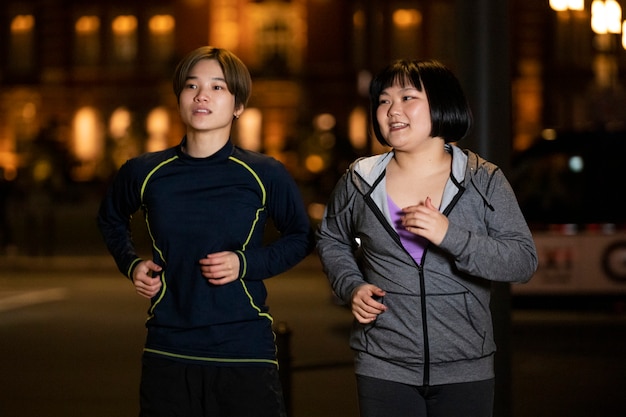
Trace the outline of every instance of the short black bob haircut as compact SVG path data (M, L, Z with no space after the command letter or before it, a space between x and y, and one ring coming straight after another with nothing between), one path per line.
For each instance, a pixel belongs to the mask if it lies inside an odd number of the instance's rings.
M376 115L379 104L380 95L385 89L397 84L404 86L412 86L421 91L425 91L429 103L432 128L430 133L431 137L442 137L446 143L459 141L468 135L473 123L472 113L460 83L452 71L438 61L432 60L410 60L403 59L394 61L378 73L372 80L370 84L371 117L374 133L378 141L385 146L390 146L382 136Z

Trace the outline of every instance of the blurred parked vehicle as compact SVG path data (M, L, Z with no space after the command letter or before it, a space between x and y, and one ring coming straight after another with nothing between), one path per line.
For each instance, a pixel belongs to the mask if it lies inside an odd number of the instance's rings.
M511 286L513 295L626 295L626 184L624 180L624 169L626 165L626 132L559 132L547 130L539 141L529 149L514 156L511 166L512 171L510 177L521 207L532 229L539 255L539 269L529 284Z

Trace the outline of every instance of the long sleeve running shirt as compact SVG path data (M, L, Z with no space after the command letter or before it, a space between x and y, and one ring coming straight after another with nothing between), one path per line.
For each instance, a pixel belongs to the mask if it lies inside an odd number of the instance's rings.
M140 261L131 236L130 219L135 212L142 210L152 243L153 261L162 266L160 292L151 300L146 324L148 331L144 353L186 362L233 366L276 365L276 350L271 317L266 301L267 292L263 280L281 273L296 265L312 250L313 242L310 224L297 186L283 165L271 157L235 147L230 141L218 152L208 158L193 158L183 152L184 138L180 145L158 152L145 154L129 160L121 167L101 204L98 215L98 225L108 248L121 272L131 280L133 270ZM220 251L233 251L240 257L239 279L226 285L211 285L201 274L199 259ZM270 218L281 236L270 243L265 237L266 223Z

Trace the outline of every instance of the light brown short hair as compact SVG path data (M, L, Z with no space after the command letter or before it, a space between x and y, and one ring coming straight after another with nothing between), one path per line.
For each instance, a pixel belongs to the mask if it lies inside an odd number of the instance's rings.
M235 107L237 108L246 106L251 93L251 77L249 71L244 63L235 55L231 52L225 49L208 46L204 46L194 50L189 53L180 61L175 70L173 80L173 88L178 102L181 93L184 87L191 68L201 60L206 59L212 59L218 62L223 71L228 89L235 96Z

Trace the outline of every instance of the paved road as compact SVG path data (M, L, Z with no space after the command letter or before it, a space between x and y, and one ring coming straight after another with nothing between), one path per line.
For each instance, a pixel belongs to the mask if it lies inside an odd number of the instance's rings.
M143 322L147 306L106 259L96 258L71 259L55 258L27 262L0 262L0 417L108 417L136 416L140 357L144 334ZM626 412L626 316L595 311L567 312L556 311L516 310L511 331L513 390L512 417L625 417ZM350 313L332 303L326 282L313 260L287 274L268 281L271 310L277 321L286 321L292 330L291 349L293 362L292 383L292 417L357 417L355 389L347 343Z
M0 417L107 417L136 416L141 353L147 304L135 294L131 284L114 270L112 264L99 258L78 260L56 258L35 260L27 266L25 262L0 262L0 390ZM276 278L268 283L271 311L277 321L285 321L291 330L292 382L292 404L293 416L305 417L356 416L355 390L347 339L350 320L350 313L332 303L326 281L320 278L319 270L304 267L295 272ZM69 270L63 269L66 263L72 264Z

